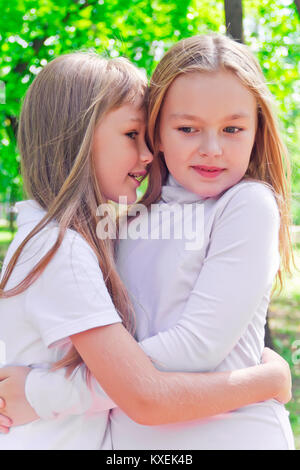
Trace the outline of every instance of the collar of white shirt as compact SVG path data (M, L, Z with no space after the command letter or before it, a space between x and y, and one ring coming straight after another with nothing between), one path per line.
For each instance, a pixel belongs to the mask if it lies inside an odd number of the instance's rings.
M161 198L163 202L168 203L174 202L182 204L187 203L202 202L206 199L186 189L178 183L173 176L169 174L167 182L162 188L162 193Z
M20 201L15 204L15 208L17 212L17 224L18 228L28 223L32 224L36 224L46 215L46 211L34 200L26 200L24 201Z

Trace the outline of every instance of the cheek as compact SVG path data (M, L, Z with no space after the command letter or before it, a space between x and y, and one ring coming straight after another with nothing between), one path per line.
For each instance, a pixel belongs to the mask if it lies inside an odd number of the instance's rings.
M163 146L163 150L165 157L166 161L169 160L171 165L176 161L177 163L184 162L190 155L192 151L192 147L191 142L187 142L183 141L182 137L175 134L170 135L166 145Z
M97 180L99 185L101 182L101 175L102 173L101 164L97 155L96 152L93 152L92 158L93 164L93 169Z
M109 159L109 155L107 153L107 149L105 143L99 139L95 139L94 142L92 149L92 158L94 166L95 173L98 180L104 179L107 172L107 163ZM101 146L100 144L101 141Z
M178 135L176 131L172 128L167 127L163 127L160 131L159 138L159 150L164 153L167 154L172 154L176 148L178 144Z
M110 146L110 147L101 152L95 153L94 160L94 166L96 174L98 181L100 181L107 186L107 184L119 181L125 177L128 173L130 164L129 159L126 155L125 151L117 147L114 147Z
M248 135L247 133L247 137L243 143L244 153L248 155L250 159L250 157L255 141L256 132L254 128L251 132L250 130Z
M174 171L179 167L181 162L180 155L181 155L180 151L170 148L169 148L167 152L164 152L164 154L165 162L169 170Z
M225 153L227 157L231 162L232 164L236 164L238 166L243 166L247 162L249 162L250 157L253 145L252 140L248 139L237 139L233 142L225 142Z
M106 179L109 172L105 163L105 159L104 161L99 154L95 154L93 159L94 163L94 168L97 180L98 180L98 182L102 184Z

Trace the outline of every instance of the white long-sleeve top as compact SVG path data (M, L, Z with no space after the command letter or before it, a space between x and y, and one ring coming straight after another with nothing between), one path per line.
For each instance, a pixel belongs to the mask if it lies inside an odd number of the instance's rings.
M145 352L152 358L156 366L162 370L183 371L218 371L233 370L259 364L264 343L264 328L271 289L279 264L278 241L279 217L277 205L271 190L261 183L244 180L216 198L202 199L184 189L170 176L167 185L163 187L160 209L164 210L175 204L178 211L186 204L194 206L192 212L187 212L193 220L200 204L204 215L202 230L203 245L197 250L186 250L188 238L166 240L156 236L161 228L161 219L151 224L151 213L144 215L149 231L148 236L143 239L126 239L120 241L118 253L118 269L130 293L135 308L137 327L136 338ZM111 434L114 449L280 449L293 448L293 438L286 409L274 399L266 402L248 406L234 412L207 419L162 426L143 426L135 423L116 407L111 413ZM29 375L27 395L32 404L41 388L46 389L37 370ZM49 413L50 404L44 402L44 413ZM51 373L46 378L50 386ZM188 215L185 224L190 222Z
M279 266L278 235L280 221L277 205L272 191L262 183L250 181L242 181L218 197L203 199L187 191L170 176L167 185L163 187L161 204L200 204L204 205L203 246L197 250L186 250L187 239L159 240L151 239L121 240L118 257L118 269L131 295L137 318L137 337L143 349L160 369L174 371L220 371L233 370L259 364L264 344L264 327L273 281ZM204 420L180 424L148 427L136 424L116 407L111 414L111 428L113 449L280 449L293 448L293 439L287 413L284 406L273 400L249 406L233 412ZM149 222L149 232L158 230ZM183 223L189 224L188 217Z

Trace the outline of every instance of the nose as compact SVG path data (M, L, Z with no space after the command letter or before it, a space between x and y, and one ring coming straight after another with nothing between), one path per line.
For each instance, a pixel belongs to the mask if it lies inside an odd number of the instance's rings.
M139 154L141 162L145 165L147 165L153 161L153 155L149 149L145 141L141 145Z
M214 157L221 156L222 154L222 147L219 138L217 134L213 132L208 132L201 136L201 141L198 147L198 152L201 156L206 157Z

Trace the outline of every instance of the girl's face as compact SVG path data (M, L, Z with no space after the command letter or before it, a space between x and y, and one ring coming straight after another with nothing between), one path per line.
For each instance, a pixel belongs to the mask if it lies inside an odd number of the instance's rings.
M134 203L137 197L136 191L140 183L139 179L147 173L146 166L152 161L153 157L145 142L145 112L141 106L142 102L137 100L134 104L129 103L125 104L120 107L109 112L99 123L96 127L94 135L92 151L96 175L98 183L104 197L108 200L112 200L118 202L119 196L127 196L127 203Z
M166 164L170 172L177 181L187 189L203 197L212 197L216 196L242 179L248 167L256 131L256 120L257 112L256 100L252 94L239 80L233 73L225 71L219 71L214 73L202 73L198 72L181 75L175 79L167 92L161 113L160 128L160 149L164 154Z

